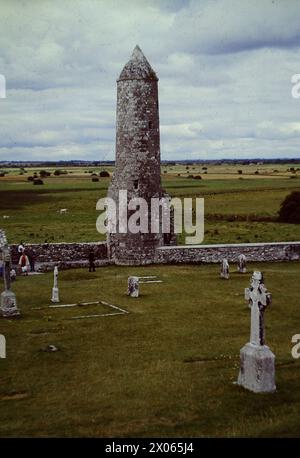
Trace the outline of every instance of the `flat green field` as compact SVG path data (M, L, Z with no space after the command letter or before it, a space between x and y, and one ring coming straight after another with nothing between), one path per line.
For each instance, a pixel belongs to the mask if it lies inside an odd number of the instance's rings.
M281 202L292 190L300 190L299 164L265 165L208 165L205 171L201 165L190 166L178 165L171 167L162 166L163 185L172 197L203 197L205 201L205 234L204 243L222 243L292 241L300 240L300 225L278 223L276 219ZM103 240L104 236L96 231L96 221L98 214L96 207L97 200L105 196L110 178L99 178L99 182L91 182L91 172L98 173L104 168L73 168L67 169L68 175L53 176L54 169L46 169L53 174L44 180L44 186L35 186L26 179L35 172L39 173L39 169L26 169L25 173L15 169L8 169L8 175L0 178L0 226L7 231L8 240L12 243L18 243L21 239L25 243L90 241ZM69 213L62 215L58 212L62 208L67 208ZM201 180L189 178L189 175L201 175ZM178 243L184 243L184 235L178 237ZM112 167L105 167L110 172L114 171Z
M110 313L114 311L106 306L85 306L69 309L50 309L52 274L19 277L13 285L23 317L14 321L0 320L0 333L7 337L7 359L0 359L0 436L16 436L171 437L267 437L300 436L300 361L291 357L292 335L300 333L299 320L299 263L249 264L249 273L244 275L233 272L229 281L218 279L218 266L154 266L142 268L104 267L91 274L84 270L62 271L59 276L61 303L103 300L126 309L129 314L73 320L72 316ZM251 393L234 384L237 379L239 368L239 350L249 340L250 314L242 292L248 285L250 273L254 268L265 272L266 285L273 294L274 303L266 312L266 341L276 356L276 393L265 395ZM159 275L164 283L141 285L141 296L136 300L125 295L128 273L142 275ZM48 353L40 350L52 343L60 349L55 353Z

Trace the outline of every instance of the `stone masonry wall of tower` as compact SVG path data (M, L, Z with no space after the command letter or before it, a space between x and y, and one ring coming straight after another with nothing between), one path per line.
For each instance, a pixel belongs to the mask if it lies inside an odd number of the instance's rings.
M119 190L128 190L128 200L134 197L143 197L147 202L150 209L151 197L162 197L166 195L161 185L160 166L160 144L159 121L158 88L158 78L140 49L136 47L129 61L125 66L117 83L117 114L116 137L116 161L115 172L107 195L113 198L117 204ZM156 248L164 244L163 234L133 234L129 233L125 234L118 233L107 235L109 257L117 264L136 265L152 263L155 257Z
M160 170L160 154L159 123L157 89L157 85L156 81L150 80L127 80L118 82L117 123L116 152L116 168L114 179L118 179L118 186L119 190L123 185L128 191L132 191L137 187L134 180L138 180L138 187L143 196L149 193L152 194L161 187Z

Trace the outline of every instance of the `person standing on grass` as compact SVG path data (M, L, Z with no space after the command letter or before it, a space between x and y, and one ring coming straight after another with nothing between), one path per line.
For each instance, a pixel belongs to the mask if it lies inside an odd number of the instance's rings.
M91 250L89 253L88 260L89 258L89 272L95 272L95 262L94 251Z
M30 250L26 250L27 255L29 259L30 267L31 272L34 272L35 270L35 254L33 250L31 248Z
M18 265L19 265L20 269L22 274L27 275L30 270L30 264L28 256L23 252L20 257Z

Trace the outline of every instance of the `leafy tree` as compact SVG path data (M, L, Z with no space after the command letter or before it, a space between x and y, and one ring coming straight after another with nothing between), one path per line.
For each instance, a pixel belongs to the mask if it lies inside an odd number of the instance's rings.
M65 170L62 170L58 169L54 171L54 175L57 176L62 175L66 175L69 173Z
M280 211L279 212L279 216L278 220L282 222L298 224L300 224L300 192L298 191L294 191L288 195L284 200L281 205Z
M100 172L99 175L101 177L110 177L109 171L108 173L106 170L104 170Z
M43 178L47 177L51 175L51 173L45 170L41 170L39 173L41 178Z

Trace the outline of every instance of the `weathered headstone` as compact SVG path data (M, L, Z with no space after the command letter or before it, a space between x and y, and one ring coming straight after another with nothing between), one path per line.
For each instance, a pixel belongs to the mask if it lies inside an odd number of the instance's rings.
M6 339L4 335L0 334L0 359L5 359L6 357Z
M221 263L220 277L225 279L229 279L229 264L227 260L227 259L224 258Z
M52 290L52 295L51 302L55 303L59 302L59 297L58 280L58 268L56 265L54 268L54 284Z
M246 263L246 256L244 254L240 254L238 257L238 272L241 273L245 273L247 272Z
M275 381L275 356L267 345L265 345L265 334L264 313L267 306L271 304L272 296L267 290L264 284L264 279L261 272L254 272L251 281L251 287L245 290L245 298L249 301L249 305L251 309L251 323L250 342L245 345L240 352L240 370L238 380L238 384L251 391L258 393L274 392L276 390Z
M11 269L10 274L11 281L15 281L16 279L16 275L17 277L16 271L15 269Z
M127 294L131 297L139 297L139 277L133 276L129 277L128 278L128 287Z
M2 232L1 237L2 246L0 248L2 252L3 262L3 266L4 290L1 295L1 299L0 312L3 317L8 318L14 318L20 316L20 312L17 306L16 296L11 289L11 279L10 275L11 267L11 260L10 251L5 236Z

